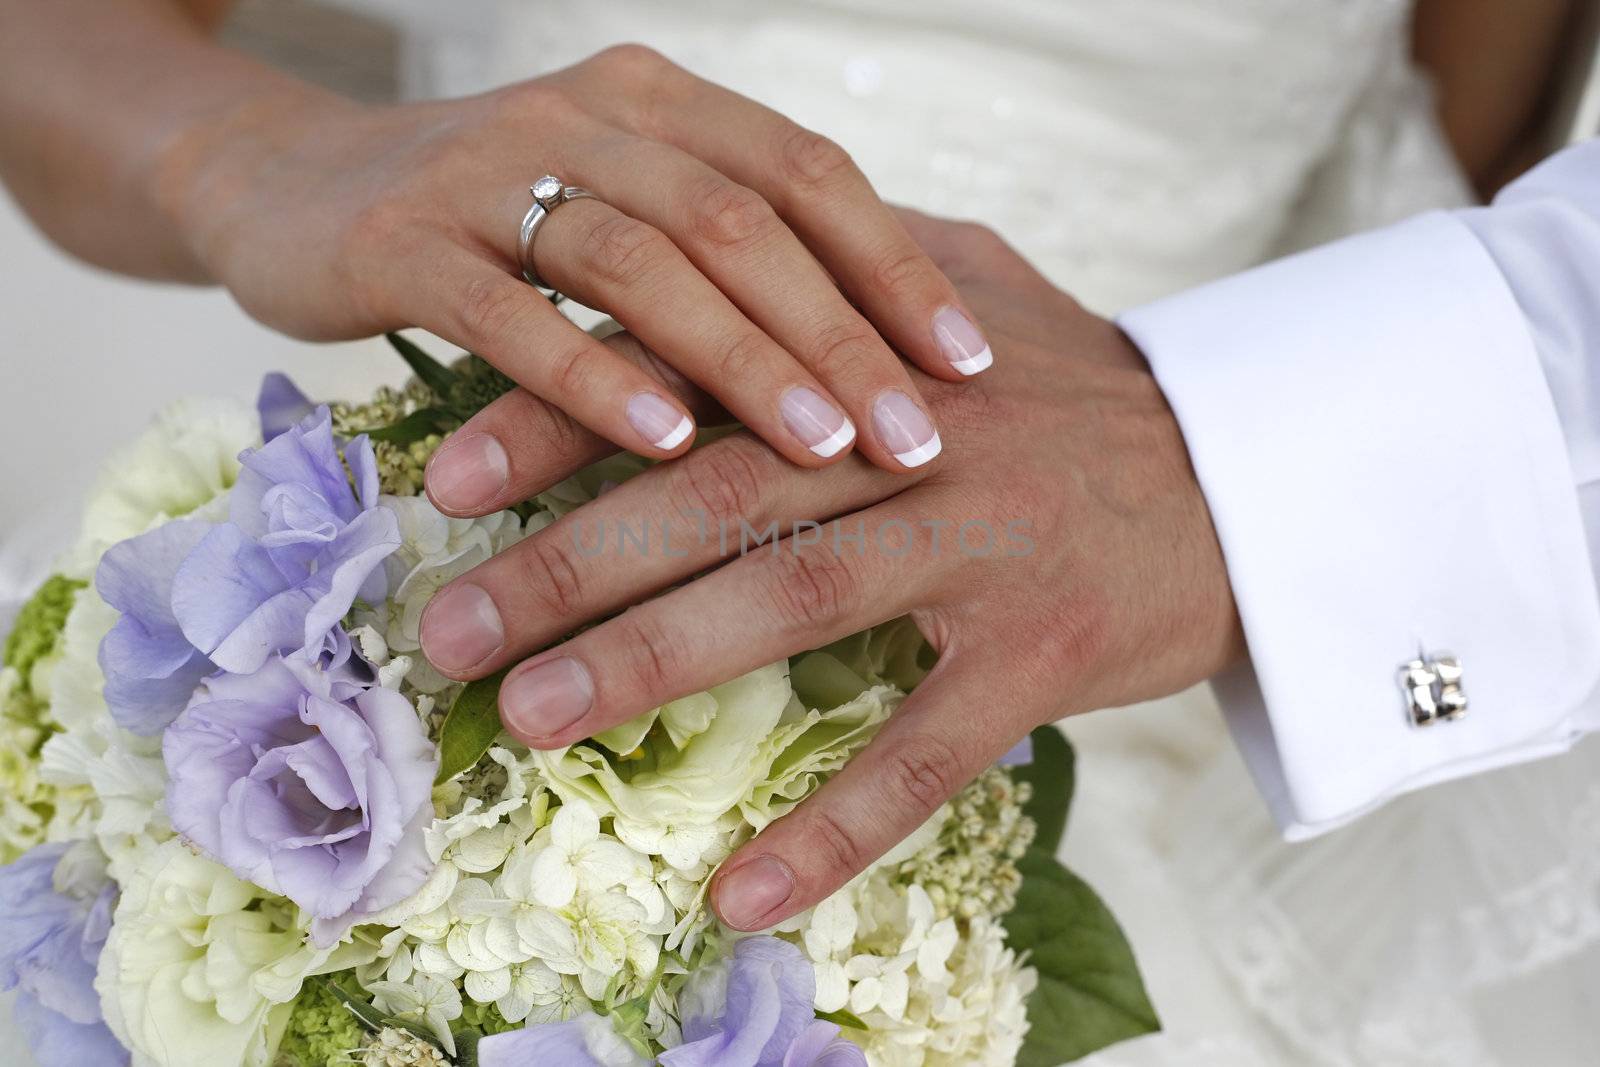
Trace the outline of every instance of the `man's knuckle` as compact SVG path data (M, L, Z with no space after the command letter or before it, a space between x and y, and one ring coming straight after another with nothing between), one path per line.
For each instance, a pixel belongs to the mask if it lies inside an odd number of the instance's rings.
M817 547L804 550L782 549L772 557L769 575L769 595L779 616L796 629L806 631L851 615L859 604L861 596L861 580L854 567L843 554Z
M950 744L934 737L918 737L904 740L889 756L886 781L891 789L904 801L912 805L915 811L931 812L952 795L961 785L960 756Z
M818 859L825 878L830 884L842 884L864 869L873 858L855 830L825 809L820 808L810 815L817 826L812 838L818 851Z
M1088 675L1097 671L1107 658L1114 630L1114 624L1107 597L1083 590L1061 606L1054 625L1040 632L1039 657L1047 672L1055 677Z
M589 433L564 411L539 400L543 415L538 421L536 439L544 456L562 458L584 455L584 446L590 439Z
M780 148L780 161L785 178L792 184L803 187L816 187L826 185L853 174L855 170L854 162L848 152L831 139L803 127L795 127L784 135Z
M724 249L746 245L770 233L776 221L776 214L765 199L751 189L720 177L713 177L704 180L689 196L692 206L692 231L706 244L715 248Z
M625 215L619 214L610 216L593 226L582 242L580 256L583 271L617 287L630 287L659 268L669 248L665 236L646 223Z
M720 530L741 522L757 522L762 508L764 486L772 474L771 454L763 447L744 447L738 439L729 439L693 453L678 464L678 485L676 494L685 513L704 518L707 523Z
M663 623L658 614L635 606L617 619L623 628L623 646L629 650L627 661L634 690L649 700L664 700L674 693L677 664L693 662L673 627Z
M582 610L586 602L587 582L579 566L558 537L541 534L525 540L515 555L521 565L523 587L529 590L550 610L562 618L572 617Z

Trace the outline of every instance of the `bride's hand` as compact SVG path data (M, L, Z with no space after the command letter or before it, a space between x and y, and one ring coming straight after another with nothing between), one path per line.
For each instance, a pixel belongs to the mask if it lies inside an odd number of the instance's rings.
M505 727L535 748L569 745L668 701L907 613L940 652L939 664L867 748L817 794L730 859L717 877L713 898L726 923L741 929L764 928L824 898L911 830L1033 727L1066 714L1168 694L1208 676L1243 653L1242 637L1218 542L1173 415L1139 354L1113 325L1080 309L986 230L911 217L914 234L962 289L1003 355L992 374L964 389L926 381L925 392L949 434L949 456L939 468L908 482L854 461L817 474L794 470L748 435L736 435L641 474L443 588L421 621L429 661L456 678L475 678L508 665L563 634L713 566L740 543L740 528L845 516L729 562L514 666L500 691ZM515 478L495 507L529 495L596 451L552 427L537 400L514 392L480 415L505 436ZM597 532L642 526L654 553L591 552Z
M621 447L659 459L688 449L694 426L685 408L648 376L573 326L520 277L516 238L533 179L549 172L596 195L557 206L536 235L537 274L579 302L604 310L791 462L814 468L843 457L858 426L860 452L885 470L900 472L926 464L939 450L937 433L897 351L937 378L955 382L988 366L989 350L952 287L837 145L751 101L695 77L642 47L624 45L557 73L475 98L380 108L349 103L316 91L273 95L182 141L169 155L169 206L197 259L257 318L294 336L333 340L416 324L482 355L531 392ZM483 505L509 477L507 443L474 424L458 435L436 463L431 490L440 504L462 512Z

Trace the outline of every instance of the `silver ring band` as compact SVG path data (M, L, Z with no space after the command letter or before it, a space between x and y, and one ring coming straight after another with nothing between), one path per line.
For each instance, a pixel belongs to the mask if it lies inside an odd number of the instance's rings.
M538 180L529 190L535 201L523 218L519 231L518 254L523 276L526 281L539 289L554 292L553 288L539 277L533 265L533 245L539 229L552 211L560 205L571 200L594 197L589 191L580 187L564 185L556 176L546 175Z

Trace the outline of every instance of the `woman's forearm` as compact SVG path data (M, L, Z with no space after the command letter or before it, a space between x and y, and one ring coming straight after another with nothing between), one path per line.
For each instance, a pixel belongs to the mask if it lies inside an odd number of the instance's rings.
M182 222L197 162L252 111L302 107L327 94L212 42L207 31L220 6L209 0L0 0L0 176L25 211L53 241L85 260L116 271L169 280L212 282Z

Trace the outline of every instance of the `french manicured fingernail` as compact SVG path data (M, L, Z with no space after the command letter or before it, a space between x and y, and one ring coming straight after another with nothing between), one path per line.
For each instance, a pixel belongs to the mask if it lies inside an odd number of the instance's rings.
M855 437L855 428L842 411L814 390L804 386L795 386L786 391L780 399L780 411L784 422L790 431L815 454L823 458L830 458L849 446Z
M420 636L428 661L446 671L466 670L481 662L500 648L505 642L504 628L498 611L491 597L479 586L469 583L456 583L434 596L424 612Z
M444 507L456 511L470 511L486 505L496 497L505 486L509 477L509 461L505 450L495 437L488 434L476 433L461 438L451 437L433 457L426 470L426 484L435 501Z
M693 421L664 398L654 393L640 392L631 397L626 406L626 417L632 426L649 445L663 451L671 450L684 441L693 431Z
M935 314L933 324L935 338L941 352L954 368L964 375L975 375L993 364L992 350L979 329L966 315L954 307L946 306Z
M539 738L549 737L568 727L589 711L593 703L594 687L589 671L579 660L567 655L546 661L507 677L499 697L501 712L507 726L524 737Z
M787 864L772 855L763 855L744 863L721 878L716 891L717 909L726 923L740 930L751 930L765 917L788 901L795 891L795 879Z
M906 393L890 390L881 394L874 405L873 416L876 431L880 441L903 466L914 468L929 462L938 455L942 447L939 435L922 409Z

